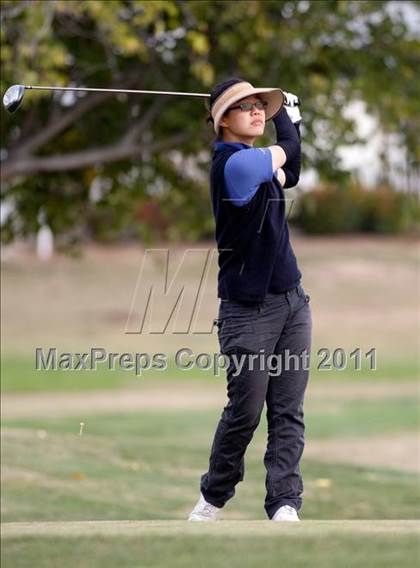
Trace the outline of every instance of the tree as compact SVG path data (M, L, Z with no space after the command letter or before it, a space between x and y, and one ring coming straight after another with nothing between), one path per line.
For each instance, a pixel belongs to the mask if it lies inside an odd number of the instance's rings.
M388 132L403 132L403 141L412 164L418 164L418 101L413 83L419 54L419 42L407 28L402 17L389 9L390 2L368 1L176 1L30 1L3 1L1 14L2 92L12 83L74 85L209 92L215 82L231 75L240 75L256 85L279 86L300 95L304 105L304 166L315 167L323 180L347 180L336 156L338 146L357 141L352 122L342 116L343 104L355 98L362 99ZM205 122L203 101L171 97L119 96L96 94L73 96L32 91L16 115L2 117L2 198L14 205L3 229L4 240L36 231L41 207L54 233L78 236L81 232L111 238L124 228L126 234L134 234L148 224L138 222L139 211L152 202L169 221L170 236L194 238L211 234L212 226L207 177L212 137ZM190 158L203 175L192 179L184 165ZM273 132L270 128L261 143L272 141ZM404 2L416 10L415 2Z

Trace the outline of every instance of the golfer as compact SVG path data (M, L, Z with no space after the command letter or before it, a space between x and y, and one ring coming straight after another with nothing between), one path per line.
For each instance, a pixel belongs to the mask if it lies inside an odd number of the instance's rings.
M266 471L265 512L272 521L300 521L298 514L302 504L303 485L300 462L304 446L304 395L308 380L311 343L312 321L309 299L301 283L302 276L290 243L285 211L284 189L296 185L300 171L300 113L297 106L284 106L286 96L288 103L298 101L294 95L272 88L255 88L245 80L235 77L216 85L210 96L210 113L207 120L213 124L217 137L214 147L210 177L211 195L216 228L215 233L219 253L218 296L220 300L217 323L220 351L227 359L227 387L228 403L224 408L215 433L210 455L208 471L201 476L199 500L189 516L189 521L214 521L224 504L234 496L236 484L245 478L244 455L256 429L265 403L267 407L268 439L264 460ZM275 122L276 144L266 147L254 147L254 142L263 135L266 122L271 119ZM276 368L267 364L275 358L277 362Z

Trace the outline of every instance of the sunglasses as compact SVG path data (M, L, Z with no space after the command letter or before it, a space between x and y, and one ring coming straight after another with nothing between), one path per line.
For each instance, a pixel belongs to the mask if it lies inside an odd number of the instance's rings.
M249 102L245 102L240 104L236 106L230 107L227 111L227 112L234 109L241 109L242 112L251 111L254 107L260 110L266 109L267 105L268 107L268 102L259 100L260 101L254 102L256 103Z

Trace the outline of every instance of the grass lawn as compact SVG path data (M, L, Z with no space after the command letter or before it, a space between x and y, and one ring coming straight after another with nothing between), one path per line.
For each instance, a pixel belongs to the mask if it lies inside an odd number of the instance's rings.
M417 526L417 534L398 521L382 533L378 529L378 522L346 524L337 531L336 524L306 521L298 525L270 526L268 521L258 525L245 522L227 523L222 522L211 527L194 526L193 531L186 527L187 523L179 523L177 535L167 528L162 528L159 534L134 534L130 537L122 535L70 536L51 537L45 536L22 536L7 539L2 551L2 568L25 568L34 566L34 558L42 568L70 567L90 568L94 566L109 568L115 567L204 568L227 566L234 568L245 568L282 565L305 568L315 566L320 568L399 567L413 568L419 561L419 531Z
M114 370L108 370L100 365L94 371L86 370L69 371L63 370L35 370L35 352L31 354L3 353L1 364L2 377L1 382L1 391L6 392L41 392L90 390L118 388L136 384L140 382L153 382L165 380L177 382L187 380L196 381L218 382L223 381L224 371L218 377L210 370L201 370L196 367L189 371L183 371L175 364L173 355L168 355L168 368L164 371L154 370L144 371L141 376L135 376L134 371ZM350 367L341 371L337 370L320 370L317 364L321 360L314 351L310 374L311 380L328 382L332 379L347 381L363 382L367 380L379 381L415 381L419 376L419 364L416 358L407 358L401 359L389 357L379 361L377 370L369 370L365 361L360 371Z
M166 411L100 415L89 417L84 435L79 436L78 417L10 420L4 423L2 448L3 478L3 528L2 567L33 567L35 557L37 567L173 567L177 568L229 566L246 567L272 566L281 560L291 566L344 567L415 566L419 552L419 527L403 520L419 518L419 477L414 474L397 470L333 463L321 463L314 460L302 460L305 489L300 525L270 523L263 508L265 472L262 461L265 439L265 424L263 419L248 449L244 482L238 484L236 495L222 510L219 524L205 525L187 523L185 519L198 496L200 475L206 470L210 443L219 412L209 411ZM341 402L341 411L335 420L337 440L362 432L366 429L382 431L381 415L389 411L389 400L373 402L361 412L351 400ZM307 443L333 434L323 413L308 418L309 437ZM393 410L404 428L414 424L415 413L406 399Z
M301 464L304 481L302 524L268 522L264 509L266 421L264 415L247 451L245 478L214 524L189 523L185 520L198 497L200 477L206 470L213 434L222 409L219 396L225 389L225 379L205 372L184 373L171 364L166 373L149 372L138 378L125 371L34 371L35 346L82 353L95 346L118 352L163 352L171 355L184 345L195 353L219 351L216 335L124 335L124 329L144 251L140 247L90 248L81 261L59 257L46 266L27 254L7 261L2 272L3 326L2 389L4 396L2 432L2 567L132 567L166 567L171 568L291 566L305 567L414 567L420 562L419 525L420 480L415 467L416 452L412 443L420 422L416 392L419 364L415 354L418 343L418 260L417 243L402 239L298 237L293 242L304 275L303 286L311 297L314 338L310 388L305 407L307 452ZM347 369L328 372L317 370L319 347L343 348L348 354L358 346L363 353L377 347L377 371ZM211 321L217 315L214 272L203 304L202 321ZM192 265L187 272L193 279L200 271ZM158 283L162 277L158 266L154 275ZM159 304L157 315L165 315L165 307ZM83 434L79 436L80 422L84 422ZM363 461L357 452L364 447Z
M202 411L149 411L92 416L87 420L84 433L79 436L79 417L9 420L4 424L2 449L3 475L3 521L121 519L184 519L198 496L200 475L207 469L208 453L220 412L215 410ZM413 519L418 517L419 480L417 474L398 470L335 463L333 454L330 463L320 463L315 460L303 460L302 467L305 484L305 495L302 519ZM237 485L237 495L223 509L224 519L262 520L266 518L263 508L265 471L262 461L265 446L266 426L263 418L247 451L245 481ZM381 416L387 412L390 401L371 402L371 411L366 407L363 412L351 401L342 404L342 411L335 419L335 435L337 440L369 430L371 434L383 431ZM326 416L313 414L307 420L307 443L333 435ZM395 411L395 425L401 416L400 430L416 427L415 405L409 411L410 401L402 401Z

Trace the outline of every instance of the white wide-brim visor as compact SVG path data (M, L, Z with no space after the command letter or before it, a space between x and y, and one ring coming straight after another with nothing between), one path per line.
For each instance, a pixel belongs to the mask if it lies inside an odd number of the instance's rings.
M214 129L217 135L219 134L219 124L224 114L230 106L244 98L253 95L264 95L259 98L267 101L268 105L266 108L266 122L272 118L280 111L283 106L285 98L283 91L279 88L255 88L248 82L235 83L232 87L225 90L216 100L212 107L211 112L214 123Z

